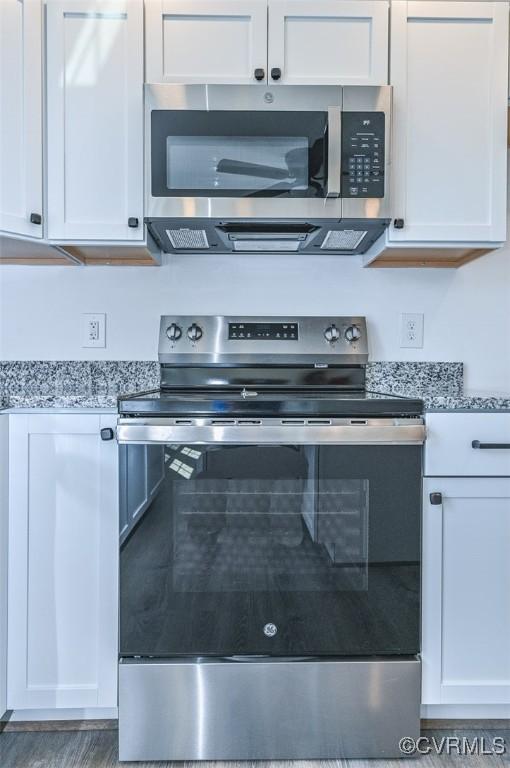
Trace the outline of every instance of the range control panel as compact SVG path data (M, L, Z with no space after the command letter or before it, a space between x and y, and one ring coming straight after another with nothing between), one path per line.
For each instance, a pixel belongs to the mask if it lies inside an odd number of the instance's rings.
M342 115L342 165L341 198L384 198L385 134L385 112L368 112L344 111Z
M231 340L235 339L258 340L298 340L298 324L293 322L281 323L267 323L255 322L237 323L229 322L228 327L228 338Z
M347 363L365 363L368 356L367 332L365 317L319 316L295 316L290 318L279 316L203 316L162 316L160 325L159 346L159 359L163 364L204 363L215 365L263 363L273 364L302 362L314 364Z

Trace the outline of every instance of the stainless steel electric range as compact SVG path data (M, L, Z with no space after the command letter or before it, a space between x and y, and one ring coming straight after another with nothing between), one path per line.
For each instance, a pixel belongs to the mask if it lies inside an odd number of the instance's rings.
M419 734L420 684L420 534L422 451L425 434L421 401L366 392L367 331L364 317L162 317L159 341L161 389L120 398L117 436L121 453L121 490L119 740L121 760L211 760L400 757L399 739Z

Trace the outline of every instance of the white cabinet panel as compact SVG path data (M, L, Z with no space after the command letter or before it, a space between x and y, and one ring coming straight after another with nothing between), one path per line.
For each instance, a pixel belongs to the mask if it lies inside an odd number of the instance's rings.
M424 491L423 572L423 704L510 704L510 559L508 555L510 540L510 479L463 478L459 479L426 479ZM432 505L429 496L431 492L442 493L442 504Z
M430 413L426 415L427 437L425 445L425 474L429 476L503 476L510 477L510 449L503 446L510 446L510 413ZM473 448L473 442L492 447Z
M14 709L116 706L118 527L118 499L117 446L115 442L103 442L100 437L101 426L114 426L114 418L91 415L18 415L10 416L10 475L8 681L8 707Z
M43 215L42 183L42 59L41 55L42 9L41 0L0 0L0 231L40 238L43 234L43 225L30 222L31 214Z
M392 192L394 218L405 220L403 229L390 228L390 242L407 241L466 241L503 241L506 237L506 206L508 6L507 2L447 2L395 0L392 4L390 82L394 86Z
M171 82L188 83L232 83L239 84L256 82L254 74L256 68L263 69L266 80L267 48L267 0L146 0L146 81L153 83Z
M8 472L9 468L8 453L8 416L0 414L0 719L7 708L7 621L8 555Z
M137 0L68 0L61 2L49 0L47 12L48 236L53 240L143 240L143 4ZM129 227L129 218L138 219L138 227Z
M274 68L281 70L281 78L277 81L283 84L332 84L355 85L383 85L388 83L388 3L384 0L286 0L269 0L269 53L268 62L269 82L273 84L271 73Z

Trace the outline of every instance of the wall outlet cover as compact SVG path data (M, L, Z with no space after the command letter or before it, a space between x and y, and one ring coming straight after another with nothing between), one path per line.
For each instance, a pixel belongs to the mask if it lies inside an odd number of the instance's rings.
M422 348L424 335L424 317L423 313L401 313L400 332L400 348Z
M104 348L106 344L105 328L106 324L106 315L103 313L87 313L81 315L81 346L85 348L90 347L100 347Z

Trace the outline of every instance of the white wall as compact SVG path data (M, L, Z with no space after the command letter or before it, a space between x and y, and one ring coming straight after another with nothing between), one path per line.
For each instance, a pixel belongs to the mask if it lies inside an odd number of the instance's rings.
M452 360L465 361L468 388L510 390L510 246L456 270L420 269L362 269L357 259L322 256L310 258L287 256L214 256L170 257L162 268L0 266L0 359L156 359L159 316L164 313L202 313L295 315L300 314L365 314L369 322L371 359L376 360ZM107 312L107 347L103 349L81 349L79 323L82 312ZM413 350L399 348L398 322L400 312L423 312L425 316L425 348Z

